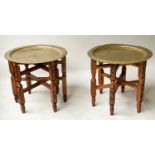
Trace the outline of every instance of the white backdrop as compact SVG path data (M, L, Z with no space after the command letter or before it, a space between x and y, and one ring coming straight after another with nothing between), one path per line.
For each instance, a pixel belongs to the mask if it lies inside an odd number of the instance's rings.
M120 36L119 35L115 36L93 36L89 35L81 36L66 36L68 35L63 36L59 35L60 36L42 36L38 35L34 36L26 35L28 36L0 36L0 85L2 90L0 95L1 99L0 104L0 119L155 119L155 103L154 105L155 96L154 98L155 88L154 78L155 72L154 68L155 62L155 55L148 61L146 77L146 85L144 101L142 111L142 113L138 114L136 112L136 105L135 91L129 88L127 88L126 94L122 94L118 90L117 95L115 110L115 116L109 116L109 106L108 102L109 94L108 88L103 95L97 95L97 106L94 108L91 107L90 98L90 92L89 88L90 80L90 63L89 59L87 55L87 51L91 48L98 45L109 43L119 43L139 45L151 49L153 53L155 50L155 36L128 36L124 35ZM7 61L3 58L4 53L9 50L16 47L31 44L49 44L56 45L64 47L68 51L67 60L68 84L68 88L69 98L68 103L63 104L61 93L59 94L58 99L58 110L57 114L52 112L51 103L49 93L44 87L39 87L33 90L32 96L25 94L27 114L21 114L19 105L14 103L13 96L11 90L10 77L8 69ZM137 73L135 69L129 67L128 72L128 78L136 78Z

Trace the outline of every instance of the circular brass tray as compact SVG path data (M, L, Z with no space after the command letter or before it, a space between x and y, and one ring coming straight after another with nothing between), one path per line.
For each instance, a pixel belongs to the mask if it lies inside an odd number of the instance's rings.
M104 45L98 46L92 49L88 52L88 56L92 59L96 61L101 62L113 64L130 64L139 63L145 61L151 57L152 56L152 52L148 49L143 47L130 45L120 44L108 44Z
M45 63L50 62L63 58L67 53L65 49L61 47L49 45L32 45L30 46L26 46L14 49L10 51L5 54L5 58L10 61L13 62L25 64L30 64Z

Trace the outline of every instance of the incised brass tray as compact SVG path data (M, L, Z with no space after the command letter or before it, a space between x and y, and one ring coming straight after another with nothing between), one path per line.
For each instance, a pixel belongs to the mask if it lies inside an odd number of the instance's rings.
M131 64L143 62L150 58L152 56L152 52L148 49L143 47L130 45L120 44L107 44L99 46L98 46L92 49L88 52L89 57L94 60L100 62L102 62L112 64Z
M63 58L67 53L65 49L61 47L49 45L32 45L30 46L26 46L14 49L10 51L5 54L5 58L10 61L13 62L24 64L31 64L46 63L50 62Z

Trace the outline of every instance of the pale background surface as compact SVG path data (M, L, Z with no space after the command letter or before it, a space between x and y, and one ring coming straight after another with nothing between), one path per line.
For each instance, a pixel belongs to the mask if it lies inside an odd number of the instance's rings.
M115 111L115 115L110 117L109 112L109 90L107 89L105 90L103 95L97 95L97 104L95 108L91 107L90 96L90 61L87 55L87 51L91 48L98 45L102 44L111 43L121 43L138 45L143 46L155 51L155 36L90 36L92 35L86 36L33 36L27 35L29 36L0 36L0 83L1 89L0 100L0 119L86 119L131 119L155 119L155 85L154 80L155 72L154 68L155 62L155 55L148 61L146 76L146 83L144 99L144 103L142 107L142 112L139 114L136 113L136 95L134 89L127 88L125 94L121 94L120 90L118 90L116 98ZM51 44L61 46L65 48L68 52L67 58L68 86L68 92L69 98L67 103L62 103L62 96L61 91L58 97L58 113L53 113L51 106L51 102L48 90L41 86L37 88L32 91L32 95L25 94L27 114L21 114L19 105L14 102L13 96L11 91L10 76L7 63L3 56L5 52L13 48L20 46L28 45L30 44ZM137 76L136 69L129 67L128 71L128 79L135 79ZM44 74L43 72L39 72L39 74Z

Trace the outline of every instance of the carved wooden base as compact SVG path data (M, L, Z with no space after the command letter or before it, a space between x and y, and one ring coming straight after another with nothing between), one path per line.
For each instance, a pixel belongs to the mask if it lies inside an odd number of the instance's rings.
M102 94L103 89L106 88L110 88L110 95L109 99L110 109L110 114L113 115L114 113L115 95L118 88L121 87L121 90L123 94L125 90L125 86L128 86L133 88L137 90L137 112L140 112L141 110L141 105L143 98L143 94L145 82L145 78L146 62L144 62L137 64L129 64L131 65L138 68L138 80L131 81L127 81L126 78L126 66L128 65L107 64L99 63L93 60L91 60L91 71L92 75L91 82L91 92L92 102L92 106L95 106L96 92L97 89L99 89L99 92ZM120 67L122 67L122 71L119 77L116 77L117 69ZM105 84L104 81L104 79L105 77L110 79L111 82L109 84ZM110 74L105 73L104 70L106 68L110 68ZM96 83L96 75L98 69L98 86Z
M42 85L46 87L50 90L51 95L51 99L53 108L53 111L56 112L57 110L57 95L59 92L59 81L62 80L62 84L63 98L66 103L67 99L67 88L66 69L66 57L65 57L60 60L55 61L50 63L40 64L34 64L32 68L31 66L33 65L24 64L19 64L12 62L9 61L9 67L11 75L11 79L12 87L13 94L16 102L20 104L22 113L25 113L25 102L24 93L27 92L30 94L31 94L32 89L40 85ZM32 72L39 69L41 69L49 73L49 77L37 77L30 72ZM58 65L61 64L62 76L59 75ZM23 88L22 81L26 81L26 88ZM24 65L26 69L22 70L21 71L21 67L19 67ZM37 81L33 84L32 85L32 81ZM46 83L50 80L50 84Z

